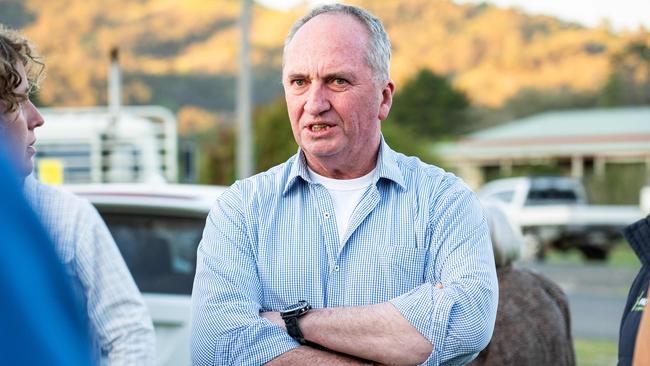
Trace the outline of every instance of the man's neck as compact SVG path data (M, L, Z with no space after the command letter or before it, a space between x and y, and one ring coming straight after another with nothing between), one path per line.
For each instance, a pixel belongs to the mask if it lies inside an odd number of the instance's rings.
M378 149L372 159L367 159L365 163L361 164L358 160L352 159L348 159L345 164L329 163L328 161L321 159L311 159L307 156L305 156L308 167L316 173L324 177L335 179L355 179L366 175L376 168L378 156Z

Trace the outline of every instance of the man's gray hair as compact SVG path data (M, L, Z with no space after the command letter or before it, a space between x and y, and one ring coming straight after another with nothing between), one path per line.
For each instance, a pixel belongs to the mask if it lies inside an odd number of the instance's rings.
M306 15L295 22L289 32L284 44L284 54L285 56L289 44L299 29L310 20L319 15L327 13L334 13L347 14L354 17L363 24L368 31L369 35L369 44L366 56L366 62L373 72L375 81L382 82L389 80L389 74L391 54L391 44L387 34L380 20L376 17L366 10L359 7L336 3L338 4L326 4L314 8Z

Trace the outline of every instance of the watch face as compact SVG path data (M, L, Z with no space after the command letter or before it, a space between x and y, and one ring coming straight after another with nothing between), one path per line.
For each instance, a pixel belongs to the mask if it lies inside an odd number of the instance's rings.
M305 301L301 301L297 303L289 306L284 309L283 312L293 312L299 310L304 307L308 305L307 304Z
M281 317L286 318L298 317L304 314L312 308L308 302L304 300L302 300L297 303L293 305L287 307L281 311Z

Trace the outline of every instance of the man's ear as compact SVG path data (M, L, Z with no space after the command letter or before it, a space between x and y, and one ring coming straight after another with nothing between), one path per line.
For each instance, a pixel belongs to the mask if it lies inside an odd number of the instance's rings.
M378 116L379 120L384 120L388 117L390 109L391 109L395 86L392 80L388 80L388 81L384 86L382 90L382 96L381 94L382 99L380 105L379 112Z

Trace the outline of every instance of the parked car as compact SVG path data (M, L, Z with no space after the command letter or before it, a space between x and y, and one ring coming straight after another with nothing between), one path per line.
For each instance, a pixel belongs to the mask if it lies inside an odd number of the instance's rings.
M195 270L197 249L209 210L217 197L224 191L226 187L167 184L155 185L121 184L102 185L73 185L65 187L77 194L90 200L102 215L117 244L150 311L156 331L157 349L157 365L191 365L189 344L190 330L190 298Z
M478 194L482 200L496 200L502 203L511 220L520 226L529 247L525 248L538 258L543 258L546 249L553 248L564 250L575 248L581 251L587 259L604 260L612 247L621 236L621 229L644 216L639 206L589 205L585 190L580 180L568 177L556 176L543 176L541 177L522 177L499 179L489 182L479 189Z

